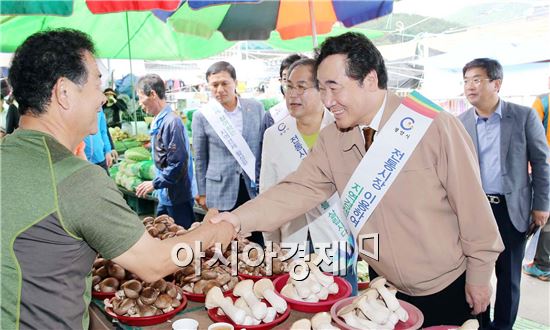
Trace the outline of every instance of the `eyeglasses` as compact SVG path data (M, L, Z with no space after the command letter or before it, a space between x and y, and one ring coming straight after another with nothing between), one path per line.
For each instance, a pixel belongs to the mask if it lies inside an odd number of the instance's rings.
M482 81L489 80L487 81L492 81L495 79L485 78L475 78L471 79L464 79L461 84L463 85L461 86L466 86L473 82L474 86L478 86L480 85Z
M302 85L294 86L287 84L288 85L283 85L284 87L285 93L289 94L293 92L294 92L298 95L303 95L307 89L315 88L315 86L313 86L307 87Z

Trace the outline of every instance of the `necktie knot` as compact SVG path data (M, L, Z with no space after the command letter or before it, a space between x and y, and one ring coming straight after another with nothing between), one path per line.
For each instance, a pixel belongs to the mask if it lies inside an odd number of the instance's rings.
M365 150L368 151L368 150L372 144L374 139L374 135L376 131L376 130L370 127L365 127L362 129L365 142Z

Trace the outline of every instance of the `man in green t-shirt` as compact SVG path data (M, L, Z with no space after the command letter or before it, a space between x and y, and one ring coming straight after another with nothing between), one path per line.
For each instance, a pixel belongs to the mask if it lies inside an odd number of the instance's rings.
M1 329L87 329L89 321L87 310L90 299L92 262L98 252L148 282L155 281L179 269L171 258L172 248L178 243L187 243L191 246L201 240L205 249L217 242L227 245L234 235L232 227L226 223L221 226L206 223L186 235L161 241L150 236L135 213L128 207L112 180L100 168L73 156L72 152L84 137L97 131L97 113L106 99L101 90L101 76L95 60L93 43L86 34L75 30L61 29L38 33L31 36L17 49L12 62L9 78L21 114L20 129L4 139L0 145L1 173L1 247ZM184 253L179 253L178 258L185 258Z

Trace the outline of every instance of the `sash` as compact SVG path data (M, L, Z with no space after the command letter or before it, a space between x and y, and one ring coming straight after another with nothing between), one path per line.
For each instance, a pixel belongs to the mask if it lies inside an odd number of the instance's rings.
M409 96L404 99L380 132L352 175L341 196L345 216L355 241L359 233L402 169L434 119L443 109L414 90Z
M286 104L284 100L272 107L269 111L274 121L274 123L277 123L283 119L288 116L289 113Z
M239 133L225 113L223 107L218 103L214 101L210 101L205 107L202 112L205 117L216 133L221 139L238 163L251 180L253 184L256 180L255 172L256 164L256 158L241 134Z
M330 249L333 255L333 269L345 269L355 262L354 251L355 242L348 227L343 214L342 206L337 192L326 201L316 207L321 215L311 222L309 228L311 236L313 240L331 244ZM298 168L299 164L308 154L307 146L297 128L295 118L288 116L276 125L277 129L278 144L285 152L285 159L294 169ZM335 242L347 242L349 245L344 244ZM325 271L329 270L325 267L323 267Z

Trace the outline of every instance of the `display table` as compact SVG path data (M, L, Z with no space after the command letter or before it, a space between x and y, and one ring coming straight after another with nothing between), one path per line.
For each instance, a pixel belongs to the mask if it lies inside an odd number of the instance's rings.
M199 329L206 329L210 324L214 323L209 317L203 303L188 301L187 306L179 313L175 317L168 321L160 324L144 327L134 327L123 324L116 321L112 322L112 318L103 311L103 302L99 300L93 300L90 306L90 329L94 330L115 329L133 330L134 329L161 330L170 330L172 322L179 319L186 318L192 318L199 322ZM292 311L286 321L278 325L273 329L289 329L292 323L302 318L307 318L311 319L315 313L305 313L296 311Z

